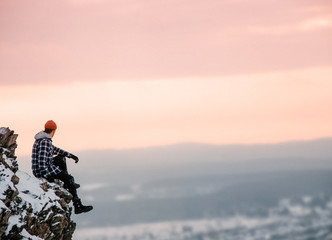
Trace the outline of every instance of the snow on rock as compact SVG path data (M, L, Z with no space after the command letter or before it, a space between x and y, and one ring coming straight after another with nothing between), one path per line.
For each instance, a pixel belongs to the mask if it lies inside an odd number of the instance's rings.
M32 240L49 239L70 240L77 225L71 219L72 208L68 205L73 197L57 183L50 183L44 180L33 177L26 173L19 170L15 154L17 134L7 128L0 128L0 239L27 239Z

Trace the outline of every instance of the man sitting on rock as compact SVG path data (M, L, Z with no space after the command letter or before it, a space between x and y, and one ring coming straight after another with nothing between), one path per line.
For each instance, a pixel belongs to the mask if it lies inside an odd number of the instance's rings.
M78 157L57 147L52 144L52 137L54 136L57 126L54 121L50 120L45 123L45 130L40 132L35 135L35 140L32 151L32 169L34 176L38 178L42 177L47 179L49 182L53 182L55 178L63 181L65 189L66 187L73 196L73 203L75 211L75 214L79 214L85 212L91 211L94 208L91 206L86 206L82 205L80 198L78 197L76 188L80 187L75 182L73 176L69 175L67 171L67 165L66 167L65 157L71 158L75 160L75 164L79 161Z

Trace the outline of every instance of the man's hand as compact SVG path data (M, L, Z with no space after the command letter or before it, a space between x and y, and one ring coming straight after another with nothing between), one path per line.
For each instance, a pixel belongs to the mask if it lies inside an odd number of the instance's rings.
M79 158L78 157L72 154L71 154L67 157L74 159L76 164L77 162L78 164Z

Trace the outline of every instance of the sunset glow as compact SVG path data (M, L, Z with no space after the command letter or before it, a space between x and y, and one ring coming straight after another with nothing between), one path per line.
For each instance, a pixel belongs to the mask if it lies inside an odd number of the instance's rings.
M19 134L17 154L30 154L34 134L41 130L47 120L52 119L59 125L54 140L54 144L72 151L91 149L122 149L190 142L221 144L243 143L248 144L277 142L332 137L332 50L332 4L328 1L297 1L287 2L252 0L202 1L90 1L19 1L5 0L0 2L0 107L1 111L0 126L9 127Z

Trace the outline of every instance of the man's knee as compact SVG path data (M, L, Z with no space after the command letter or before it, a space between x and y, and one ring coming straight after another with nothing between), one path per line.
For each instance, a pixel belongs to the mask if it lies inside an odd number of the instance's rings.
M67 170L66 159L64 155L58 155L54 157L53 160L53 164L59 167L60 167L61 170L67 172Z

